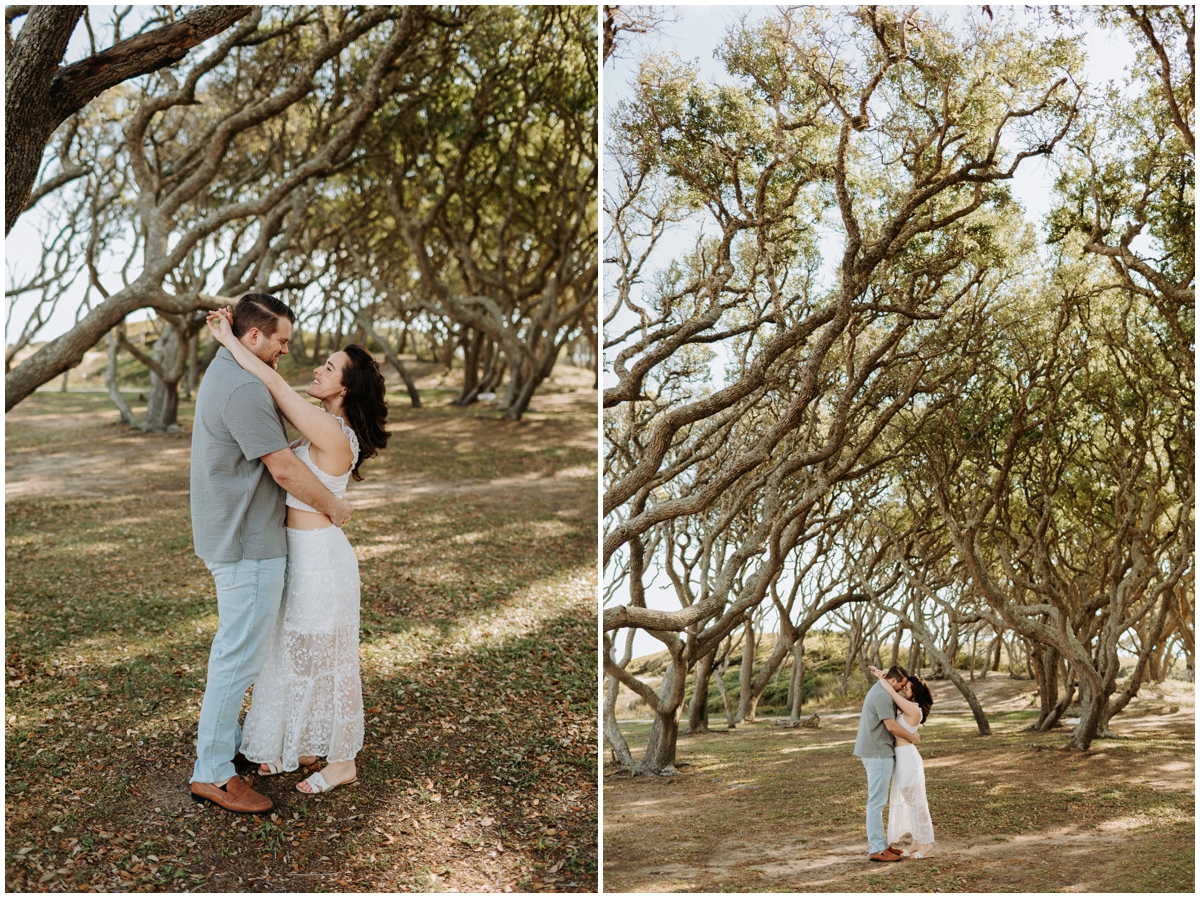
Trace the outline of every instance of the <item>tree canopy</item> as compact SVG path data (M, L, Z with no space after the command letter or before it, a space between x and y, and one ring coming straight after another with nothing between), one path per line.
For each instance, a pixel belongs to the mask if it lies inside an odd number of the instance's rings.
M188 359L194 368L205 311L251 290L281 293L298 312L315 355L324 333L357 333L390 359L420 401L399 357L412 332L423 328L447 365L457 350L466 356L464 403L509 381L501 406L509 418L519 418L566 346L596 340L596 9L589 7L253 7L229 30L187 57L117 85L61 124L38 193L45 210L41 262L27 278L9 286L9 317L19 296L35 308L6 350L6 405L10 408L38 386L78 363L85 351L109 333L114 350L132 350L151 368L154 394L146 426L160 430L173 424L178 385ZM33 340L69 284L87 283L76 326L12 367L14 354ZM156 309L160 320L153 355L141 353L122 336L125 317L143 307ZM183 22L196 13L171 6L164 15Z
M689 674L695 683L689 728L703 727L709 675L739 638L746 653L737 717L752 718L758 695L785 662L793 665L792 720L802 699L803 635L815 625L847 628L851 658L880 661L884 642L906 633L965 694L971 691L953 670L961 639L983 629L1027 661L1043 699L1039 727L1054 726L1077 687L1084 711L1070 744L1084 749L1136 693L1152 656L1171 640L1192 654L1194 261L1190 9L1106 9L1070 26L1035 28L1017 11L952 20L916 8L788 9L730 27L716 55L724 72L713 82L674 54L647 54L610 120L605 189L605 406L606 736L624 765L654 774L671 768ZM1141 54L1126 84L1098 87L1084 82L1082 28L1125 28ZM1038 227L1025 220L1010 184L1035 158L1059 168L1052 212ZM655 715L645 756L635 763L612 716L618 682L638 694ZM656 689L626 670L634 628L660 639L671 658ZM771 657L753 674L755 633L776 628ZM678 601L678 610L648 607L647 593L656 582ZM1123 683L1118 653L1139 659Z

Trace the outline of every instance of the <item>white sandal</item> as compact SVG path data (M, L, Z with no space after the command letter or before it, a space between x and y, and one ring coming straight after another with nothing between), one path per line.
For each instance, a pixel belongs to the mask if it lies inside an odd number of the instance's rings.
M297 784L297 790L303 794L321 794L339 786L344 785L348 786L357 783L357 778L351 780L344 783L340 783L332 785L328 784L320 771L314 773L301 783L307 783L312 791L308 792L300 788L300 784Z
M263 762L258 765L258 774L263 777L279 775L287 771L282 767L282 759L278 762ZM262 768L265 763L267 769L265 772Z

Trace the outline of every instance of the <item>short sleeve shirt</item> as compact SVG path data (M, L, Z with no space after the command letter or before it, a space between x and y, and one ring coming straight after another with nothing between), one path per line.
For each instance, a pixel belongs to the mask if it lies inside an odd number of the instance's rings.
M197 394L192 437L190 499L195 553L207 562L230 562L286 556L285 492L273 479L260 457L288 447L283 419L264 383L240 367L228 349L221 348L205 373Z
M890 696L882 684L877 681L868 692L863 707L853 754L861 758L873 758L894 757L894 738L883 723L884 720L895 718L895 706Z

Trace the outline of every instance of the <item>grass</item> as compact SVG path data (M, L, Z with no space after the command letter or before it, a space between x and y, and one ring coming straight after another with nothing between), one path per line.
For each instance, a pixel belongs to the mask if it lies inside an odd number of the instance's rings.
M6 503L6 879L9 890L235 891L596 890L595 414L573 409L532 415L522 424L503 423L490 413L447 407L452 391L426 392L427 409L413 411L401 395L391 395L393 443L382 457L364 464L365 481L347 494L358 510L345 530L360 559L363 597L361 654L367 719L358 785L313 799L294 791L295 775L256 781L277 802L274 814L246 818L190 802L187 789L207 655L217 622L211 577L191 551L186 438L125 433L102 395L42 391L15 408L6 422L9 477L57 478L62 487L19 492ZM191 405L183 404L180 423L190 432Z
M866 795L861 763L851 755L858 718L823 718L821 730L778 729L768 721L679 740L680 775L671 779L629 778L608 767L605 788L605 886L610 891L1192 891L1194 883L1194 743L1192 718L1141 722L1149 727L1131 738L1098 740L1088 754L1062 751L1063 733L1037 734L1024 731L1032 712L992 712L993 737L978 737L968 715L932 717L922 732L921 746L939 855L927 861L884 865L866 864L863 817ZM649 723L632 722L621 725L636 756L644 746ZM646 852L647 835L653 833L660 848Z

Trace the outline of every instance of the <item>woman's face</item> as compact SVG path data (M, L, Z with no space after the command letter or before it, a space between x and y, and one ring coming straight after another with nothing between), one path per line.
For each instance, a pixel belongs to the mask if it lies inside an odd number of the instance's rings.
M900 692L907 699L912 701L913 694L911 682L906 681Z
M314 369L314 378L307 388L307 395L323 400L340 395L343 391L342 374L349 359L345 352L339 351L331 355L325 364Z

